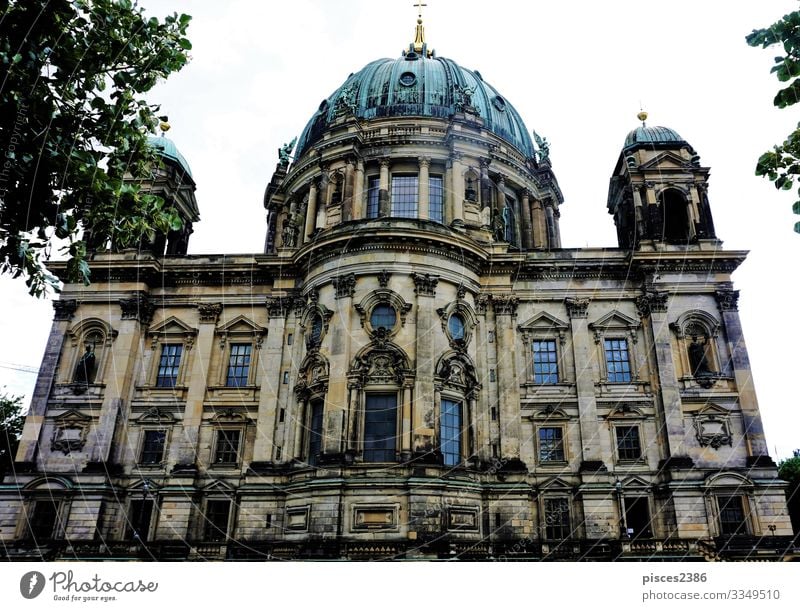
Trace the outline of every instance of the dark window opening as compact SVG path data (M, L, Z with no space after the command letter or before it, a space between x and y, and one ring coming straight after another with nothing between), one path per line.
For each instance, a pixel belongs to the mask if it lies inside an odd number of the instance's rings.
M30 537L37 540L47 540L56 537L56 529L58 522L59 503L49 499L35 500L33 511L29 523Z
M570 534L569 505L568 499L564 498L557 498L553 499L545 499L544 515L545 525L545 538L548 540L561 540L569 538Z
M456 313L451 315L448 321L448 328L451 338L456 341L463 340L465 335L465 322L462 316Z
M316 345L320 342L323 329L323 322L322 317L317 313L312 320L311 327L311 331L310 338L312 345Z
M625 515L626 525L628 530L627 534L632 538L642 537L643 538L648 538L652 537L651 522L648 499L644 497L636 497L632 498L625 498L624 502L625 508Z
M539 429L539 458L541 462L565 461L565 457L563 443L563 429L560 427L543 427Z
M739 496L719 496L718 500L720 520L720 532L724 535L748 534L746 518L744 510L743 497Z
M142 445L140 460L140 464L147 465L156 465L161 463L163 459L166 440L166 430L146 430L144 433L144 439Z
M689 239L689 225L687 207L687 202L683 194L673 189L668 189L662 195L663 231L663 239L670 243L686 243Z
M379 203L380 181L379 177L371 177L368 179L367 202L366 218L377 218L379 214Z
M223 541L227 538L230 509L230 500L208 500L206 506L204 532L204 540L214 542L219 541Z
M390 330L395 327L397 318L395 309L389 304L382 303L375 306L371 312L370 321L372 328L376 330L380 328L384 328Z
M309 465L317 465L319 462L319 457L322 451L322 441L324 405L323 400L316 400L310 403L310 421L309 428L308 457L307 461Z
M175 386L177 381L182 351L182 345L176 344L164 344L162 349L158 367L156 382L156 387L164 387L171 388Z
M440 437L441 441L440 448L445 465L452 466L459 464L461 461L461 452L462 404L458 402L442 399L441 404L440 431Z
M365 462L393 462L396 458L397 399L396 394L368 394L366 398L364 428L364 448L363 457Z
M139 500L131 500L127 520L126 538L143 542L148 540L154 505L153 499L143 499Z
M228 463L233 464L238 463L239 457L239 451L241 432L240 430L225 430L223 429L218 431L217 436L214 463Z
M429 207L430 219L440 223L444 223L444 199L443 180L441 176L429 176Z
M617 447L619 460L638 460L641 456L641 446L638 426L616 426Z

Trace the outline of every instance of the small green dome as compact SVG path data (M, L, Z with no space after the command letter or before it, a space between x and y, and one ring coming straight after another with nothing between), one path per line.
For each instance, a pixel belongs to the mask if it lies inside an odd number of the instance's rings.
M319 140L326 129L343 112L351 112L360 119L413 116L448 118L469 103L478 111L486 129L513 145L529 158L535 155L530 135L518 112L492 86L485 82L479 72L466 69L451 60L441 57L430 57L410 51L398 59L385 58L371 62L360 71L350 75L343 85L322 102L300 137L295 155L299 156Z
M629 132L625 140L624 149L637 148L640 146L657 147L668 146L671 148L678 148L689 145L677 132L669 128L658 126L649 127L642 125Z
M179 165L193 181L193 178L189 164L177 148L173 141L163 136L156 137L151 135L148 139L150 146L157 150L161 156L171 160Z

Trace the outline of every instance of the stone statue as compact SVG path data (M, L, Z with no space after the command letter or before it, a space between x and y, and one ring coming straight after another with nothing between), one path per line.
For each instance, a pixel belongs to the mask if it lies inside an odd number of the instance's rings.
M73 383L87 385L93 381L95 361L94 344L87 342L85 345L85 351L77 363L73 378Z
M505 241L509 242L510 244L515 242L513 234L513 226L511 222L511 216L513 212L507 204L503 209L502 213L502 217L504 228L504 235Z
M708 339L704 339L703 343L699 342L695 336L688 348L691 371L694 377L702 377L715 374L709 366L706 350Z
M354 116L357 107L355 93L355 87L352 83L343 89L342 89L336 103L336 112L338 113L353 114Z
M475 92L475 88L471 88L463 85L453 84L453 92L454 106L457 112L461 112L468 110L475 113L476 111L472 104L472 96Z
M533 136L536 143L537 147L536 153L538 157L540 162L549 161L549 144L546 138L542 138L536 131L533 131Z
M295 221L295 215L291 213L284 222L282 232L282 246L286 248L296 247L297 229Z
M495 241L501 242L506 240L506 224L503 218L503 214L499 211L495 210L492 221L492 230L493 236Z
M297 139L296 136L292 141L286 144L279 148L278 152L279 158L279 163L282 165L288 165L290 161L292 152L296 143Z

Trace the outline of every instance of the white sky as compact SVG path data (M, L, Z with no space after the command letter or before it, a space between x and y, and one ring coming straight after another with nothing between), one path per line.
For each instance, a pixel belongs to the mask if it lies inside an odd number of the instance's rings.
M616 246L613 222L605 209L608 181L627 132L636 126L640 102L650 114L649 124L670 126L691 143L711 169L710 200L717 230L726 248L751 250L749 257L733 277L741 292L740 311L770 448L783 458L800 446L798 401L793 392L799 372L794 358L800 335L794 312L800 302L800 236L792 232L791 193L780 193L752 172L759 154L784 138L798 121L798 108L777 111L771 102L779 83L769 72L775 52L750 49L743 39L753 28L766 26L799 5L793 0L763 2L635 1L631 0L595 1L429 0L424 12L427 41L438 53L478 71L517 108L530 130L535 129L551 143L551 160L566 200L562 210L561 228L564 247ZM189 245L192 253L261 252L264 240L263 192L277 161L277 148L299 134L319 104L349 75L378 57L397 57L412 39L416 14L412 0L376 0L265 2L238 0L139 0L150 14L161 17L176 10L194 15L188 34L194 45L191 64L153 92L150 101L160 102L173 127L169 134L192 166L202 218ZM28 297L22 282L1 279L0 363L38 367L52 320L51 304ZM30 398L36 376L0 367L0 386Z

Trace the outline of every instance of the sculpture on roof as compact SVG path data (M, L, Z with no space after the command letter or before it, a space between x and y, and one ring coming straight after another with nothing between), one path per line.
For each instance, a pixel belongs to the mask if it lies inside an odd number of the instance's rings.
M542 137L534 130L533 133L533 137L536 144L536 152L539 162L549 161L549 144L547 141L547 139Z
M297 139L296 137L288 143L279 148L278 154L279 156L279 163L282 165L287 165L290 161L292 152L296 143Z

